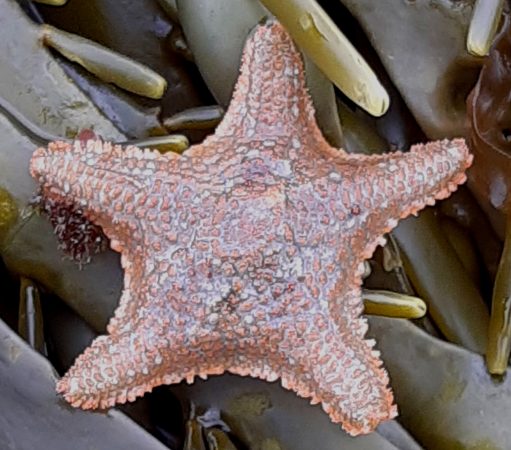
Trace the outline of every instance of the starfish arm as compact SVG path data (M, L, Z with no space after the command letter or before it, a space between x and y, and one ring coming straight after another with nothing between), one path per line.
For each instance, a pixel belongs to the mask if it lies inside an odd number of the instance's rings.
M298 374L300 378L295 381L298 393L303 396L302 390L311 385L313 401L321 402L323 408L334 422L341 423L342 427L351 435L365 434L374 431L381 421L389 420L397 415L397 409L393 402L393 396L389 386L389 377L382 364L378 351L374 350L374 340L365 340L350 331L354 329L365 330L367 327L365 318L356 318L349 329L341 329L331 321L322 329L316 326L310 328L305 334L303 347L296 346L290 356L294 359L305 358L307 372L294 371L289 375ZM303 375L307 373L311 375L311 379Z
M156 343L154 333L148 333L149 330L135 330L121 334L102 335L95 339L91 345L76 359L73 365L57 384L57 389L71 405L85 409L108 408L115 404L133 400L159 385L174 383L181 380L179 368L172 366L176 358L172 356L172 350L178 346L171 336Z
M147 200L159 172L168 176L177 171L179 155L161 155L158 151L144 150L131 146L123 147L99 140L87 141L75 141L71 144L64 142L51 142L47 148L39 148L33 154L30 165L30 171L41 187L45 196L62 203L76 205L81 208L88 219L101 226L108 237L113 240L113 248L116 249L116 240L124 236L133 236L136 232L141 233L140 220L147 212Z
M373 431L381 422L394 418L397 414L397 409L393 402L393 394L389 387L389 377L382 365L379 352L373 349L375 340L362 339L346 330L340 330L333 325L327 335L309 349L311 355L318 355L309 364L317 384L316 390L322 397L322 406L334 422L341 423L344 429L351 435L365 434ZM351 326L362 329L366 327L366 318L359 318Z
M232 100L223 120L217 128L215 135L219 138L230 136L240 139L249 139L263 136L267 138L284 137L288 140L297 133L313 134L323 140L322 136L316 124L312 102L306 88L302 59L291 38L279 23L271 21L264 26L257 27L247 41L243 52L239 78L235 87Z
M364 259L369 258L377 245L385 242L381 236L395 227L399 220L416 213L428 205L433 205L435 201L446 198L461 184L466 180L465 170L471 165L472 158L463 139L454 139L415 145L406 153L397 152L375 156L355 155L343 155L338 166L341 175L332 188L337 189L338 209L351 217L350 221L357 225L352 228L359 231L352 237L351 245L354 251Z
M321 296L326 299L326 303L321 302L314 305L314 318L305 320L294 318L290 325L295 328L284 335L287 337L279 347L288 350L287 359L299 365L282 376L284 388L287 384L302 396L312 397L313 403L321 402L323 408L334 422L338 422L351 435L365 434L373 431L380 422L391 419L397 415L397 409L393 402L393 396L389 386L389 378L377 351L373 349L376 341L365 339L368 327L366 319L362 316L363 306L361 295L361 277L355 272L345 272L342 265L337 269L338 275L324 285Z
M378 352L373 349L374 341L365 339L347 329L342 329L324 314L319 313L312 317L293 316L292 320L285 320L262 333L245 340L243 347L232 353L232 357L225 367L228 371L237 375L257 377L269 381L274 381L279 378L283 387L295 392L302 397L309 398L312 404L320 403L333 422L340 423L346 432L352 435L364 434L373 431L380 422L391 419L397 415L397 411L390 388L388 374L383 368ZM352 325L364 331L368 328L364 318L358 318Z
M223 373L214 370L214 357L204 360L203 355L207 353L211 335L209 331L197 330L197 321L200 315L192 287L199 277L192 281L182 280L176 276L169 276L169 273L188 273L191 268L187 262L187 254L181 254L176 260L163 252L159 263L157 257L148 253L135 255L122 251L121 262L125 271L123 291L119 305L107 326L107 335L99 336L76 360L73 365L58 383L57 389L71 405L85 409L108 408L115 404L133 400L160 385L177 383L185 379L191 381L197 375L208 373Z

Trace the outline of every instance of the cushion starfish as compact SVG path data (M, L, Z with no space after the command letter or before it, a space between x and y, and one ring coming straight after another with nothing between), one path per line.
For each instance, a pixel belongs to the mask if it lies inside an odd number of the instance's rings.
M300 55L286 31L275 21L259 26L245 44L240 76L229 109L214 134L181 155L117 146L98 140L53 143L34 152L30 171L41 186L43 195L64 204L81 206L87 218L102 227L114 250L120 252L125 275L121 302L108 326L108 335L98 337L58 383L57 389L74 407L103 408L135 399L156 386L226 372L273 381L280 378L282 386L321 404L330 417L352 435L370 432L381 422L397 415L387 374L372 341L363 339L368 326L362 315L361 282L363 263L384 240L382 235L393 228L398 220L450 194L465 178L465 171L472 159L462 139L414 146L410 152L372 156L350 155L329 145L319 131L305 83Z

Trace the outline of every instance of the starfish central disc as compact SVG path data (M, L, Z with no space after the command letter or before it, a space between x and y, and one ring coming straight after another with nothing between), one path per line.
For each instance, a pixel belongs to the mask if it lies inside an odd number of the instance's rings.
M362 316L361 285L362 263L400 219L450 194L465 178L464 171L472 162L463 140L445 141L416 146L410 152L371 156L354 156L329 146L316 125L312 104L306 89L300 55L289 36L278 23L271 22L257 28L245 45L241 71L230 107L214 135L180 155L110 145L100 141L53 143L34 152L30 169L47 199L80 207L87 218L103 228L114 250L120 252L125 274L123 296L105 335L97 338L58 383L58 391L76 407L103 408L134 399L156 386L226 372L280 381L284 387L321 404L330 417L351 434L369 433L381 422L397 415L387 374L372 341L363 339L368 326Z

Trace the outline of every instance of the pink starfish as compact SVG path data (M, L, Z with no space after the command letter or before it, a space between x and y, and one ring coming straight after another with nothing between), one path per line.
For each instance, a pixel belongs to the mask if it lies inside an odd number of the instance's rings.
M278 23L259 26L246 44L239 80L228 112L214 134L180 156L92 141L71 145L57 141L34 153L30 169L47 197L66 204L79 205L89 219L101 226L120 255L126 278L120 304L108 326L108 335L98 337L60 381L57 388L72 405L87 408L109 407L118 402L130 401L161 384L170 384L227 371L272 381L280 379L283 386L322 405L332 419L353 435L370 432L382 421L397 415L387 374L372 341L364 339L367 323L362 317L361 284L362 264L397 221L450 194L465 178L464 171L472 162L463 140L445 141L416 146L410 152L367 157L351 155L331 147L320 134L305 85L301 58L288 34Z

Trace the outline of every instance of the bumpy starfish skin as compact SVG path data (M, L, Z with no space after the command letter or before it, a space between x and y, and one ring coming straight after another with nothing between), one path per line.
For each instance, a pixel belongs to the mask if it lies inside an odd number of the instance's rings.
M88 218L101 226L120 256L125 275L121 302L108 326L108 335L98 337L60 381L57 388L72 405L87 408L109 407L118 402L130 401L161 384L170 384L227 371L272 381L280 378L283 386L322 405L331 418L352 435L370 432L382 421L397 415L387 374L372 341L364 339L367 323L363 317L360 286L363 263L400 219L450 194L465 178L464 171L472 161L463 140L445 141L414 146L409 153L395 153L378 156L354 156L329 146L316 125L313 108L306 90L300 56L289 36L279 24L273 22L258 27L245 46L240 75L230 108L213 136L179 156L92 141L71 145L57 141L34 153L30 170L48 197L82 206Z

